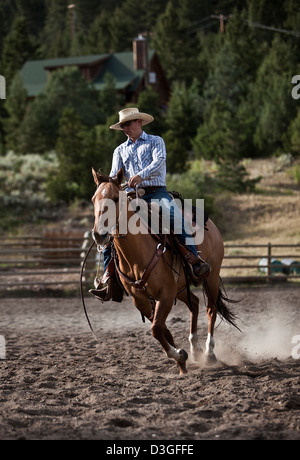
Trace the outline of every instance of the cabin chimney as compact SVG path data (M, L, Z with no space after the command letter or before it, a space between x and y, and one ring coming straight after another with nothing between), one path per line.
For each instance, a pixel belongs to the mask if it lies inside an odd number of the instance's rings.
M145 86L149 85L148 84L149 63L148 52L148 41L146 37L139 33L138 37L133 40L133 52L134 70L145 70Z

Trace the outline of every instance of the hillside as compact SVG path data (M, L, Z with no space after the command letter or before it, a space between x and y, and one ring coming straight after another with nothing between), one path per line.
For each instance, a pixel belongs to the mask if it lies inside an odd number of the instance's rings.
M275 244L300 244L300 190L292 174L291 164L281 164L278 159L261 159L249 161L246 167L251 177L263 177L257 187L258 193L253 194L233 195L216 199L216 206L218 210L220 220L219 225L221 227L224 239L228 244L232 243L245 244L249 243L264 244L271 242Z
M269 159L247 160L246 168L251 178L261 176L261 180L257 185L257 193L239 195L223 192L221 196L215 197L215 214L213 218L222 233L225 243L230 244L266 244L270 241L274 244L300 244L300 189L293 176L292 169L300 160L291 164L286 164L279 159ZM81 228L85 231L90 230L93 224L93 209L91 204L80 201L69 208L63 207L48 224L47 228ZM26 230L32 232L32 227Z

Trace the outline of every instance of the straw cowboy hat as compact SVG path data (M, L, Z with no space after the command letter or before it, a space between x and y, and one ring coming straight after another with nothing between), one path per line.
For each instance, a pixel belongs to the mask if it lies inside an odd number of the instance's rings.
M148 114L140 112L138 108L125 108L119 112L119 122L110 126L110 129L121 130L122 130L121 125L122 124L128 121L140 119L142 120L142 125L145 125L151 123L154 119L154 117Z

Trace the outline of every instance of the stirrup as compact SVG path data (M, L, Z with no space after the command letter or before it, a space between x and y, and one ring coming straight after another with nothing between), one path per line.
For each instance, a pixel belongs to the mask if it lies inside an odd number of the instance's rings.
M112 276L108 278L107 282L107 286L104 287L100 289L90 289L89 292L90 293L103 302L109 301L111 300L117 302L122 302L123 298L123 289L119 284L116 279L115 276Z
M199 265L197 263L192 265L193 264L188 264L190 269L190 275L192 283L197 287L198 286L202 283L202 281L210 275L211 269L210 265L206 262L201 259L198 263L199 263L200 267L206 266L206 269L201 273L197 274L196 275L194 271L195 265Z
M108 285L103 288L99 289L90 289L89 292L90 293L103 302L111 300L111 293L109 288Z

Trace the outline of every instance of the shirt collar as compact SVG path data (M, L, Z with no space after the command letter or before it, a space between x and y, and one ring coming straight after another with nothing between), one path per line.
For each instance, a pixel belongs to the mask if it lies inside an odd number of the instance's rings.
M141 135L139 137L136 142L138 142L140 140L147 140L148 136L148 134L143 131L142 131ZM132 143L134 142L130 141L132 140L128 138L126 142L127 146Z

